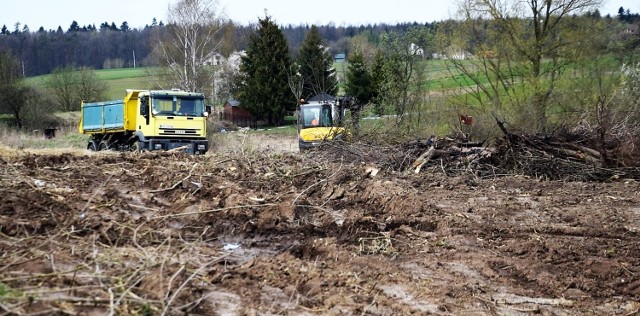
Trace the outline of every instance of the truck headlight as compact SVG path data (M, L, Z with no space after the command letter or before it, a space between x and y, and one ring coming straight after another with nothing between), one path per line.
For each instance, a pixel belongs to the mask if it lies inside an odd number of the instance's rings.
M158 144L160 143L156 144L155 143L154 147L157 151L158 150L162 149L162 144Z
M200 150L204 150L206 149L206 145L204 144L198 144L197 149Z

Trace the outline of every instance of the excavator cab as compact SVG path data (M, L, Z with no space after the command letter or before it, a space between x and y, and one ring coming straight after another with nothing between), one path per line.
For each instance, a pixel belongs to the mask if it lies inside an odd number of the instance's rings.
M301 129L309 128L322 127L329 127L333 126L332 114L332 110L330 104L308 104L301 106L300 117L300 121Z
M314 147L323 142L341 139L345 131L344 128L337 126L342 116L336 103L322 102L315 102L305 103L301 102L299 109L298 123L299 141L299 148L302 150Z

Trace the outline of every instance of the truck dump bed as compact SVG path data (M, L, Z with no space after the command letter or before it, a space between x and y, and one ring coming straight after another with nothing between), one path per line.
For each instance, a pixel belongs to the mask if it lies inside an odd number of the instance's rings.
M89 103L85 103L82 105L81 118L81 123L80 128L82 133L87 134L96 133L100 133L108 131L125 131L125 104L123 100L116 100L112 101Z

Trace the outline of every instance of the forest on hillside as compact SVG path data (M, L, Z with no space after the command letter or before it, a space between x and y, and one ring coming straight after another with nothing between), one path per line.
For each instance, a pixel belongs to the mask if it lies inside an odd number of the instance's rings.
M154 18L151 23L140 29L129 27L128 22L124 20L119 26L114 22L103 22L97 28L95 24L82 26L73 20L66 30L59 26L56 30L46 30L40 26L35 32L27 25L16 22L12 31L5 23L0 30L0 52L8 51L20 61L24 77L28 77L51 73L53 70L71 65L96 69L105 69L141 66L156 66L159 62L153 58L154 41L166 31L167 25ZM404 33L411 28L424 27L432 31L450 27L458 21L441 21L432 23L418 23L378 24L338 26L332 23L316 26L324 41L330 48L332 53L348 53L352 47L352 39L359 36L372 45L379 45L381 35L393 32ZM256 24L242 25L226 20L223 31L217 35L225 39L219 53L226 56L235 51L245 50L250 36L256 29ZM280 25L292 54L296 55L311 25ZM636 24L640 19L640 14L621 7L617 16L601 16L597 10L588 14L599 19L617 20L624 24Z
M5 24L0 31L0 51L8 51L19 59L23 68L23 76L28 77L51 73L53 70L71 65L96 69L124 68L138 66L155 66L159 64L153 57L154 40L161 37L167 26L162 22L158 22L154 19L152 23L140 29L130 28L125 20L119 27L114 23L103 22L98 28L94 25L79 26L74 20L66 30L61 27L55 30L46 30L41 27L36 31L31 31L29 26L17 23L11 32ZM337 26L333 24L317 26L321 35L334 53L347 53L350 48L348 39L360 34L366 34L367 39L374 43L378 42L381 34L389 32L404 32L411 27L422 26L433 28L433 24L420 24L416 22L412 23L362 25L358 26ZM251 33L255 30L256 25L240 25L228 20L218 36L225 39L219 53L226 56L235 51L245 50ZM292 54L296 54L311 26L307 25L286 25L281 28L287 40Z

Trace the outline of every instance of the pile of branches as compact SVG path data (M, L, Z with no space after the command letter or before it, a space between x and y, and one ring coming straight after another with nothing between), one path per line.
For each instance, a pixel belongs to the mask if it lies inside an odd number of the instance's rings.
M385 145L363 142L328 142L314 151L314 155L332 161L360 162L367 164L374 164L385 170L415 172L441 172L449 176L461 175L470 173L480 178L489 178L498 176L523 175L545 180L590 181L600 182L618 179L640 179L640 168L621 165L612 166L611 161L596 148L595 136L583 133L563 131L552 134L529 135L512 133L506 130L499 120L499 126L504 134L489 146L484 142L470 142L463 137L455 136L438 139L432 138Z
M404 143L392 144L382 144L364 141L349 142L337 141L323 143L310 154L319 159L334 162L340 161L349 162L357 162L365 164L373 164L384 170L393 171L403 171L411 167L412 163L430 146L424 141L416 140Z
M496 141L491 155L480 160L480 164L492 166L494 172L514 174L522 174L538 178L552 180L583 181L594 181L599 182L620 179L640 179L640 169L636 167L625 167L620 161L616 161L607 157L608 153L598 149L597 143L595 136L583 131L579 133L564 130L553 134L539 134L535 135L517 134L507 131L502 122L498 121L499 126L505 135Z
M445 170L447 174L457 174L469 170L467 164L487 155L487 150L483 146L484 142L471 143L458 137L448 137L438 140L433 136L428 139L417 139L401 143L381 144L362 140L354 142L347 142L337 141L324 143L313 151L313 156L323 160L334 161L357 162L365 164L373 164L384 170L393 171L406 171L415 170L421 164L420 168L426 165L432 165L437 162L440 169ZM425 153L429 153L429 158L426 157Z

